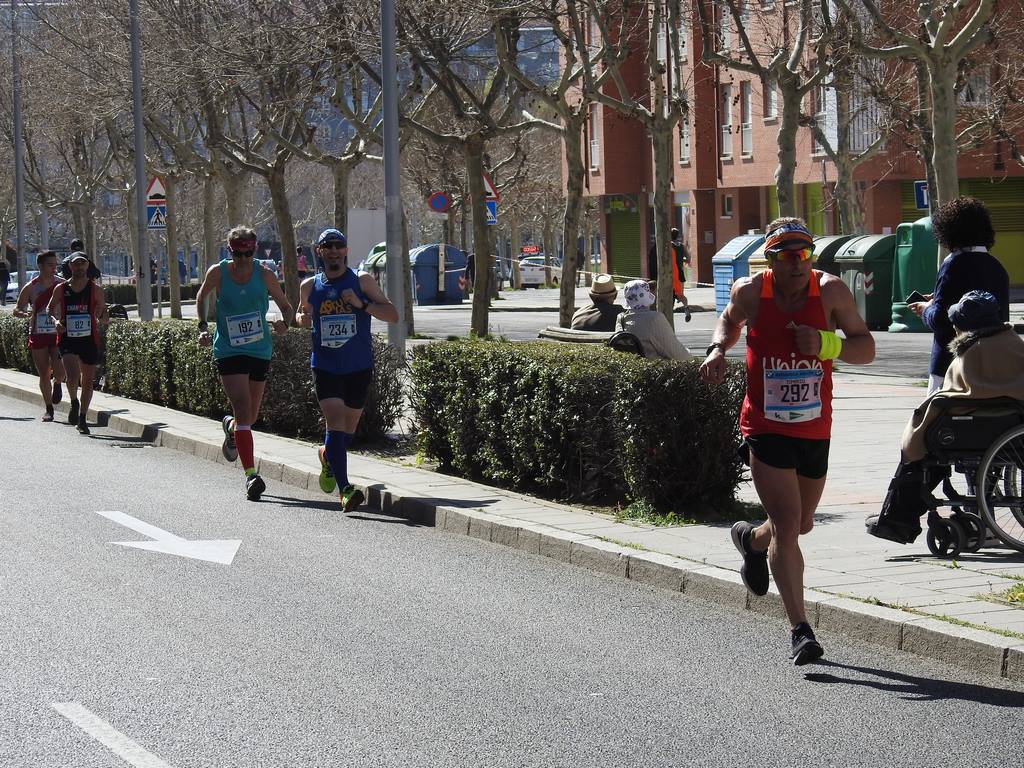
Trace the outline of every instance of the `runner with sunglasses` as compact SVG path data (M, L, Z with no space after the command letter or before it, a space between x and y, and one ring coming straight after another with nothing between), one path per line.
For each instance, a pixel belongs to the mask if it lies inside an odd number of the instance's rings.
M399 322L398 311L383 293L372 275L364 273L358 275L347 266L347 238L339 230L331 228L323 231L317 241L317 255L324 263L324 272L307 279L301 284L298 320L301 326L312 330L311 364L317 398L326 423L325 441L318 451L321 468L319 483L324 493L333 493L339 485L342 508L347 514L364 502L364 493L350 483L347 472L347 452L365 405L373 373L373 355L370 336L371 317L389 323Z
M750 592L761 597L769 590L769 564L791 625L791 660L799 666L818 660L824 653L807 621L803 596L803 560L798 537L811 531L814 513L825 486L831 429L832 361L838 359L851 364L868 364L874 359L874 340L858 313L852 293L838 277L813 269L813 238L802 220L785 216L769 224L764 247L770 268L752 277L739 279L732 287L729 303L719 319L700 372L707 384L721 384L726 370L725 352L738 341L742 325L747 325L746 394L739 419L744 452L756 490L767 515L767 521L756 526L748 522L737 522L731 530L732 541L744 557L740 575Z
M257 420L272 356L272 341L266 319L270 296L274 299L284 319L273 323L275 333L284 334L293 320L293 309L272 272L255 259L258 238L251 228L239 226L228 232L228 247L231 258L210 267L196 296L196 305L200 308L199 343L204 346L213 345L213 353L224 390L231 404L233 415L223 417L222 424L225 436L221 451L229 462L240 458L245 475L246 497L257 502L267 486L255 469L254 448L251 427ZM216 328L211 338L205 318L206 299L216 291Z

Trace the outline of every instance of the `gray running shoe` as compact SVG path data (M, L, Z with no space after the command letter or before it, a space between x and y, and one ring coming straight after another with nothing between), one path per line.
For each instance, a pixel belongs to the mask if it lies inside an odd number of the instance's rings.
M222 426L225 436L222 446L222 453L226 460L230 462L236 461L238 457L233 428L234 420L232 416L228 415L223 417L222 422Z
M266 489L265 481L261 478L259 474L254 474L246 477L246 494L249 501L259 501L262 494Z
M767 552L757 552L751 548L751 534L756 526L746 521L741 521L734 524L731 529L731 538L738 551L743 555L743 564L740 570L741 579L750 592L757 596L763 596L768 593L769 579L769 572L767 560Z

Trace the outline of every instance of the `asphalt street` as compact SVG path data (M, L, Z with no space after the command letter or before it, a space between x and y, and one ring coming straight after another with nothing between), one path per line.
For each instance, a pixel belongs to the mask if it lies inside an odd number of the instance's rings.
M343 517L332 499L271 482L262 503L245 502L240 470L185 456L100 427L86 438L64 423L42 424L33 405L0 396L1 523L4 531L0 586L0 766L58 766L546 766L912 766L954 759L959 766L1014 765L1024 748L1020 719L1024 688L837 637L822 637L828 662L798 670L788 663L788 630L778 621L728 609L366 511ZM114 544L159 539L170 548L192 546L175 539L241 541L229 565Z

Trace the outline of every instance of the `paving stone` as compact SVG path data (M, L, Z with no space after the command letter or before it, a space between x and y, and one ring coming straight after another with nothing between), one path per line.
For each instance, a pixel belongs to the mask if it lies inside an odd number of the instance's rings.
M491 522L491 542L509 547L516 547L517 543L519 528L514 525L496 522Z
M572 564L623 578L627 577L628 552L618 545L596 539L572 542L570 548L570 560Z
M838 596L832 596L814 600L816 607L816 628L829 632L843 634L890 648L899 649L901 640L901 628L905 617L910 615L892 608L874 605Z
M627 578L646 585L678 592L683 590L687 572L683 563L667 555L655 552L630 552L627 573Z
M1014 643L998 635L928 618L915 617L903 624L902 650L954 664L979 673L1001 676L1003 671L1003 659L1006 647Z
M738 573L718 568L703 566L688 571L684 585L684 590L687 595L735 607L746 608L749 592L741 580Z

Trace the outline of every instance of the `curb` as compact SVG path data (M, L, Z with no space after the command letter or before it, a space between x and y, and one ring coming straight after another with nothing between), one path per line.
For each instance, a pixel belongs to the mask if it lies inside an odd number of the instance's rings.
M736 572L652 551L639 551L601 539L537 523L516 520L471 509L434 504L418 492L378 482L363 488L368 506L449 533L474 538L631 581L649 587L671 591L729 607L751 611L785 621L783 605L774 585L762 599L751 595ZM1024 683L1024 640L838 596L806 590L804 599L812 627L894 650L937 660L974 672ZM219 443L204 441L164 425L148 424L112 411L89 408L98 425L132 433L140 431L142 438L156 445L224 464ZM258 469L263 477L306 490L318 490L318 473L286 463L258 457ZM38 405L38 391L0 380L0 394ZM67 405L61 402L57 412L66 415Z

